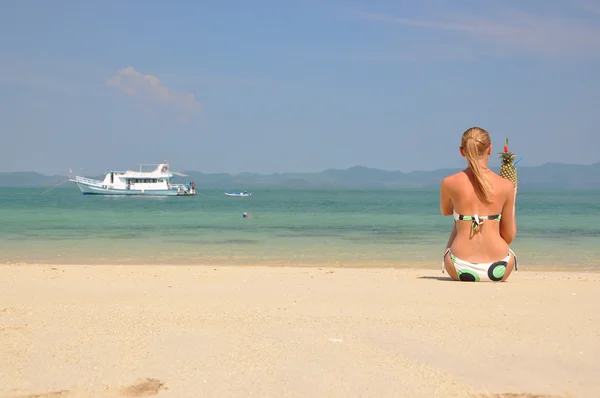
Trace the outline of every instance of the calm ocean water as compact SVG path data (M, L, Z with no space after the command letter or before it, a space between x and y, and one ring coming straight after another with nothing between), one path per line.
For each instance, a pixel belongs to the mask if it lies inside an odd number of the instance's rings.
M386 266L415 265L439 269L441 256L453 223L452 218L439 215L437 190L254 190L251 198L229 198L219 190L199 190L197 197L173 197L167 198L88 196L81 195L75 186L57 188L43 194L44 188L0 188L0 262L21 262L101 264L303 264ZM513 245L522 267L571 267L600 269L600 191L523 191L518 193L517 206L519 233ZM260 218L243 219L241 214L245 211Z

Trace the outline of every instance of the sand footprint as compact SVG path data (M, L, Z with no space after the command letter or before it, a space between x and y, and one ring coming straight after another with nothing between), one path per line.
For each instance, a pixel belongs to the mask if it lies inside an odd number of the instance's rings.
M165 384L159 380L151 378L146 378L146 379L130 386L124 388L120 390L121 395L129 397L141 397L157 395L160 390L165 389Z
M76 398L81 397L90 398L103 397L101 398L116 397L144 397L155 396L162 390L166 390L167 388L163 382L157 379L150 378L146 378L132 385L116 389L108 388L95 391L75 391L65 390L18 396L12 398Z
M67 390L60 390L62 391L46 392L48 393L32 394L23 396L15 397L16 398L62 398L70 396L71 392Z

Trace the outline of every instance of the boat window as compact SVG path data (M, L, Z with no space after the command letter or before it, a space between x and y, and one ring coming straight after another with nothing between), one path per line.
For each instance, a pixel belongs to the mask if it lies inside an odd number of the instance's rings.
M128 183L135 183L133 184L142 183L151 183L164 182L164 180L152 179L143 179L131 178L127 180L130 182Z
M130 181L133 183L157 183L158 180L156 179L131 179Z

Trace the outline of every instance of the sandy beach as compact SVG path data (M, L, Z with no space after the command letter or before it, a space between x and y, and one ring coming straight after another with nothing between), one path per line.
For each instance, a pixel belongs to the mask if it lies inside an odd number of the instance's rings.
M272 397L597 397L600 390L600 273L520 271L503 284L452 282L437 269L382 269L331 267L298 267L5 265L0 267L0 397L245 397L249 396Z

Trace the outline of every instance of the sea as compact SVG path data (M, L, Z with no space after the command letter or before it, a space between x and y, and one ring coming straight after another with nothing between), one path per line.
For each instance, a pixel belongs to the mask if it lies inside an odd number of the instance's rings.
M441 269L441 258L453 224L453 217L442 217L439 212L439 192L435 189L363 190L340 190L254 189L251 197L226 197L222 190L200 189L195 197L129 197L82 195L74 184L49 190L45 188L0 188L0 263L67 264L108 264L237 265L407 267ZM520 188L516 207L518 234L512 246L517 255L521 269L555 269L600 270L600 191L530 191ZM243 219L243 211L255 217Z

